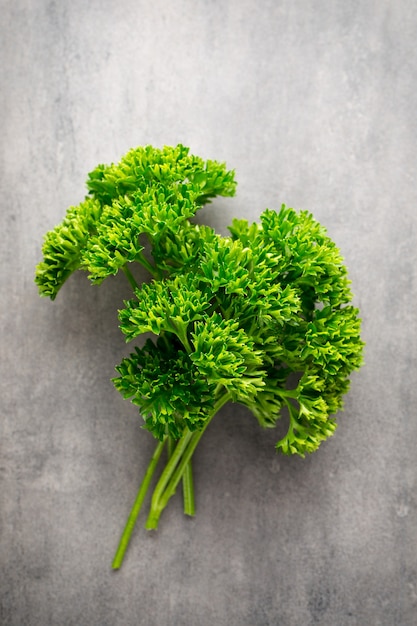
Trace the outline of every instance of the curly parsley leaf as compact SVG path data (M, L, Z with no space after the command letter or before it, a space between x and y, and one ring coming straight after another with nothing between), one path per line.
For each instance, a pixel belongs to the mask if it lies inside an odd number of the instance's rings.
M212 160L206 161L189 154L189 149L180 144L175 147L154 148L150 146L133 149L116 165L99 166L89 174L87 186L91 195L76 207L71 207L63 221L46 235L42 251L45 259L37 266L35 279L41 294L54 299L66 279L77 269L87 270L93 283L99 283L108 276L115 274L129 263L139 262L155 276L159 276L159 270L145 256L141 236L146 236L152 245L163 247L163 240L187 226L198 209L217 195L232 196L235 192L234 172L227 170L225 165ZM170 261L165 257L165 268Z

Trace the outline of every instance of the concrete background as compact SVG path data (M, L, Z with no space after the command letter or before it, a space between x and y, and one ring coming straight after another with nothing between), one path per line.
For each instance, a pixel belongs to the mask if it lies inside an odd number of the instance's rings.
M417 4L411 0L193 0L125 0L110 2L3 0L1 4L1 183L1 368L0 372L1 434L0 475L1 480L0 621L6 626L162 626L166 624L184 626L412 626L417 624L416 413L416 282ZM148 535L140 523L121 571L110 570L113 553L154 443L141 428L135 409L121 398L109 381L115 365L128 350L117 326L117 309L128 292L123 276L92 288L82 273L72 277L54 303L39 298L32 280L44 233L61 220L67 207L84 198L86 174L97 164L118 160L130 147L151 143L157 147L182 142L202 157L223 160L236 170L239 185L236 199L216 201L201 217L222 232L235 215L256 219L264 208L278 208L282 203L310 210L326 226L344 254L363 321L367 365L354 376L337 434L308 459L279 457L274 450L277 432L263 432L245 410L228 405L208 429L195 458L198 515L192 520L183 518L179 496L169 504L157 534Z

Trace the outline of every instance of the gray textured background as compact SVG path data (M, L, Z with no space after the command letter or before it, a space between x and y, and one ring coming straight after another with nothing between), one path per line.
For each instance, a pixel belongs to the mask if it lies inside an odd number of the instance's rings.
M114 2L1 0L1 164L1 364L0 377L1 477L0 620L6 626L165 626L309 626L412 626L417 624L416 415L416 141L416 58L417 4L412 0L227 0L133 0ZM236 199L222 200L203 210L202 219L223 232L234 215L256 219L264 208L278 208L282 202L312 211L340 246L349 269L367 343L365 368L355 374L337 434L306 460L276 456L277 432L262 432L246 411L229 405L210 426L195 457L198 517L184 519L179 498L169 504L157 534L148 535L140 524L122 570L112 573L109 564L154 443L140 427L135 408L122 400L109 381L114 366L128 350L117 326L117 310L128 291L122 276L92 288L82 273L71 278L54 303L39 298L32 279L44 232L61 220L67 207L83 199L86 174L98 163L117 161L130 147L151 143L157 147L182 142L202 157L223 160L236 170L239 185Z

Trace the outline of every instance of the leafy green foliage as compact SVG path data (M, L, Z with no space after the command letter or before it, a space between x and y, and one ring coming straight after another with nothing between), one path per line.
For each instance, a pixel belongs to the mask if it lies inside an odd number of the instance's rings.
M224 319L217 311L210 317L203 321L196 322L192 336L194 351L190 355L190 359L194 362L201 376L222 386L231 393L232 400L240 401L248 400L255 397L257 392L263 385L262 356L261 351L254 349L254 342L233 319Z
M132 299L126 303L126 308L119 313L120 325L121 329L126 335L128 340L148 331L158 335L163 331L174 333L181 339L186 348L190 351L187 334L189 324L202 318L205 310L209 308L210 304L207 294L203 294L196 286L192 276L188 275L185 279L175 276L174 278L163 281L154 281L150 284L144 284L135 291L137 299Z
M285 407L289 417L288 434L276 445L282 452L304 454L316 449L335 429L333 414L342 407L342 397L349 387L349 374L361 365L362 349L358 311L350 305L351 295L347 273L338 249L320 224L306 211L297 212L283 205L280 211L265 210L257 224L235 219L230 227L231 237L222 237L208 227L196 225L190 221L201 204L218 194L233 195L235 188L233 174L220 164L189 155L189 150L181 145L156 149L149 147L133 149L116 165L100 166L90 173L87 185L92 196L69 210L62 224L46 235L43 260L37 267L36 280L42 294L54 298L62 284L75 269L87 269L95 283L136 261L145 265L154 277L152 282L141 285L119 313L120 326L128 341L149 332L162 339L153 344L151 340L120 364L115 386L138 405L148 428L159 438L181 435L185 423L190 430L201 428L209 414L202 408L209 389L212 394L211 408L222 393L249 407L262 426L274 426ZM298 377L297 388L288 392L288 378ZM151 245L151 257L144 255L143 235Z
M160 337L156 343L148 339L142 349L138 348L116 368L120 376L114 379L115 386L122 393L123 397L128 398L139 407L144 418L146 428L162 441L167 434L174 439L178 439L186 427L192 431L201 427L214 407L214 397L215 385L199 375L196 368L184 350L174 341L167 341Z
M141 287L120 313L121 328L129 340L146 331L159 335L166 332L180 341L199 379L228 392L232 400L248 406L263 426L274 426L285 406L289 416L288 434L276 445L285 454L312 452L333 432L336 425L332 415L342 407L342 395L348 390L348 375L361 364L362 346L357 310L348 303L351 295L344 265L335 245L309 213L283 207L279 213L268 210L263 213L260 224L249 224L242 220L232 222L230 238L217 236L210 230L192 228L192 253L186 255L181 269L177 252L175 275ZM290 392L287 387L290 376L299 378L297 387ZM162 431L155 428L155 433L160 436Z
M278 419L284 406L290 415L287 435L277 444L277 448L287 454L312 452L335 431L336 424L332 415L342 407L342 397L349 387L348 375L361 366L363 345L360 336L360 322L357 309L349 305L351 294L345 266L338 250L321 225L307 211L298 212L283 206L280 212L266 211L261 215L261 225L235 220L230 228L232 237L253 249L255 255L264 250L261 266L269 267L273 274L272 283L281 287L286 305L286 317L277 322L276 318L266 322L254 335L264 351L264 362L270 366L266 371L265 388L258 393L256 400L250 407L262 425L271 425L274 416ZM286 387L289 376L299 375L299 381L295 390L289 392ZM264 300L260 296L261 307Z
M190 475L190 459L201 436L218 409L229 400L247 406L262 427L274 427L284 413L288 422L287 432L275 446L281 453L304 455L313 451L336 430L335 414L343 407L343 395L348 391L350 373L361 366L363 346L357 309L353 307L349 281L341 254L322 226L306 211L298 212L283 205L279 211L265 210L257 224L234 218L228 237L222 237L209 227L195 224L192 219L199 208L217 195L230 196L235 192L234 173L221 164L190 155L188 148L180 145L159 150L149 146L132 150L117 165L99 166L90 174L87 183L90 195L79 206L70 208L63 222L46 235L43 247L44 260L37 266L36 279L41 294L54 298L65 281L75 269L87 270L94 284L123 269L133 288L133 295L119 312L120 327L128 342L150 332L142 347L138 347L116 367L115 387L138 407L147 428L159 441L138 498L141 503L165 441L178 442L155 489L147 528L156 528L160 514L180 481ZM138 262L152 274L151 282L137 286L128 267ZM133 526L130 520L115 561L119 568ZM191 494L190 483L184 484L184 493Z
M96 199L87 198L76 207L71 207L62 223L53 230L46 234L42 250L43 254L43 261L38 264L36 271L35 281L38 286L42 296L48 296L54 300L60 288L73 272L81 267L83 259L90 237L95 231L100 218L101 208L100 204Z
M77 269L87 270L92 282L99 283L106 277L116 273L128 263L137 261L158 276L159 268L153 268L144 255L140 236L144 235L155 248L164 248L164 240L177 234L189 225L189 220L201 206L217 195L232 196L235 192L234 171L226 171L226 166L215 161L204 161L200 158L189 154L189 149L180 144L175 147L154 148L150 146L133 149L116 165L100 165L89 174L87 185L90 195L76 207L71 207L62 223L46 235L42 249L44 260L37 266L35 279L41 294L54 299L65 280Z

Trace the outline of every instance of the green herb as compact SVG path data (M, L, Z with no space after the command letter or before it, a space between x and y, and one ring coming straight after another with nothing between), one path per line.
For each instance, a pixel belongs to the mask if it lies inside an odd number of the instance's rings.
M115 387L138 407L146 427L158 441L115 555L113 568L120 568L134 525L164 450L167 458L153 489L146 529L156 529L162 512L182 481L185 513L193 516L195 511L191 459L201 437L217 412L229 401L247 406L262 427L273 427L284 412L288 421L287 433L275 446L281 453L303 455L312 452L336 430L334 414L342 408L342 397L348 390L350 373L361 366L363 346L357 309L351 305L350 283L340 253L321 225L306 211L297 212L284 206L279 211L265 210L257 224L235 219L229 229L230 237L223 237L210 228L190 221L198 209L217 195L232 196L235 192L234 172L217 162L193 157L183 145L158 149L148 147L131 150L118 165L98 166L88 177L89 196L79 205L69 209L63 222L45 236L42 261L37 267L35 279L41 294L54 299L60 288L75 269L87 270L94 284L122 269L133 289L132 297L119 312L120 327L128 342L146 332L154 334L116 366ZM137 262L150 272L151 282L138 285L131 270Z

